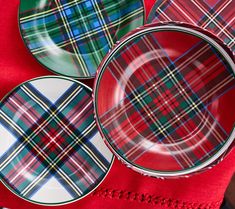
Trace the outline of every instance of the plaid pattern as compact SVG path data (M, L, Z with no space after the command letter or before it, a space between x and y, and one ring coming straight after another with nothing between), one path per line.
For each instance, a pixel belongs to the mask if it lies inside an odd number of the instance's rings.
M235 14L234 10L235 6L235 1L231 0L216 0L212 1L194 0L157 0L148 18L148 22L153 22L178 21L193 24L197 26L201 27L215 34L235 53L235 18L234 20Z
M110 0L60 0L46 1L45 5L41 6L43 0L37 0L30 9L27 1L22 1L20 12L20 26L22 31L22 35L28 47L32 53L39 61L50 69L58 73L75 77L89 77L94 76L97 68L103 58L114 44L118 40L129 31L143 24L143 6L141 0L116 1Z
M143 167L153 169L145 165L146 161L141 159L144 154L153 151L156 147L159 155L163 154L165 159L169 159L174 162L174 168L169 166L168 163L164 164L166 170L181 170L193 167L206 161L218 151L225 143L229 135L222 127L219 123L216 118L207 108L211 103L215 101L223 94L235 87L234 73L229 65L223 60L219 56L215 49L207 43L198 38L196 43L188 48L184 54L178 54L177 58L172 59L171 55L172 51L162 47L153 32L130 41L115 54L106 66L101 78L100 83L105 81L106 71L109 78L110 74L116 80L117 88L121 89L123 95L120 100L116 94L116 102L114 106L101 115L99 115L101 126L107 138L115 150L126 159ZM183 36L184 39L187 44L187 36ZM97 107L99 113L99 101L97 101ZM174 32L170 32L172 36L174 37Z
M71 86L60 96L56 102L52 102L43 94L30 82L24 84L11 93L2 103L0 109L0 126L6 128L17 141L5 151L0 157L0 174L3 179L12 189L25 198L30 199L53 177L57 179L70 195L72 200L76 199L95 188L104 177L110 167L112 154L108 152L105 154L111 156L109 160L99 149L96 148L92 141L94 137L98 135L99 139L100 146L104 145L101 137L99 137L93 115L93 108L91 92L79 84L71 81ZM39 80L42 84L46 79ZM60 82L58 78L58 86Z

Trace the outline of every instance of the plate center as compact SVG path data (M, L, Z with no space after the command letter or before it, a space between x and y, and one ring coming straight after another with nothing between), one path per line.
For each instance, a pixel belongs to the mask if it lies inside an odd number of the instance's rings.
M43 127L36 136L30 138L31 142L30 145L36 145L31 147L35 155L39 155L37 154L40 153L39 157L43 163L49 163L56 164L60 161L66 161L69 155L65 151L66 149L70 155L73 151L77 151L75 149L71 149L76 143L76 138L75 133L78 131L70 123L62 114L58 114L53 116L52 115L44 116L31 128L32 131L31 136L40 126Z
M149 60L139 66L129 78L125 87L125 91L128 96L128 100L124 100L124 105L130 108L125 111L130 124L144 139L157 142L162 142L165 144L171 144L189 140L203 128L203 122L207 117L203 111L204 105L193 90L190 87L183 77L182 71L177 68L177 66L171 65L165 68L163 68L158 64L162 62L156 58L154 61ZM198 76L198 81L201 87L201 91L206 92L206 87L202 80ZM152 72L152 76L148 75L148 64L150 63L154 69L155 73ZM193 118L197 121L193 125L186 122ZM140 120L138 122L132 113L135 112ZM141 77L146 80L142 83L139 83ZM192 63L193 66L199 65L197 60L195 63ZM185 69L186 72L189 69Z

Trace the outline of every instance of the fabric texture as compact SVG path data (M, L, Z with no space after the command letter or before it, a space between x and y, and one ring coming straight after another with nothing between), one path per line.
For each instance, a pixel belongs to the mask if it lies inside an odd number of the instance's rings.
M0 182L0 205L4 207L15 209L27 209L31 208L38 209L46 208L69 209L86 209L97 208L108 209L112 208L119 209L127 208L130 209L142 208L146 209L183 208L191 208L195 209L204 208L218 209L223 198L224 192L229 182L231 177L235 170L235 151L232 151L219 165L208 171L188 178L164 180L146 177L139 174L127 168L116 159L114 163L113 167L107 177L97 190L83 199L77 202L68 205L56 207L48 207L31 204L25 201L13 194ZM20 37L18 26L17 16L19 0L5 1L0 7L0 24L1 28L0 39L0 68L1 72L0 91L1 99L5 94L24 81L40 76L53 74L39 64L35 60L26 49ZM235 114L233 105L230 105L235 102L234 92L230 92L221 99L223 102L224 113L227 117L224 123L230 125L235 122L231 120L230 115ZM147 14L148 14L155 0L145 0ZM84 81L92 87L93 81Z

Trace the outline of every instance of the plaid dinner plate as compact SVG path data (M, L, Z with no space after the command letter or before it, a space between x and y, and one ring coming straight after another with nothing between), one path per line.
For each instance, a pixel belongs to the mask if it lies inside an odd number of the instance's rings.
M176 21L188 23L198 26L211 32L218 36L233 52L235 56L235 0L157 0L155 4L152 9L148 18L148 23L155 22L161 22Z
M122 40L105 58L99 69L95 84L94 96L95 102L95 114L99 129L106 139L108 145L122 161L135 170L148 175L160 177L171 177L187 175L205 169L218 162L229 149L235 137L235 115L224 109L224 104L232 103L225 95L235 96L235 80L233 56L227 48L213 35L198 28L188 27L184 24L161 24L155 23L136 30ZM229 118L233 121L232 125L224 127L224 123Z
M19 22L22 37L26 45L34 57L42 64L49 69L56 73L72 77L81 78L93 78L99 65L103 58L112 47L116 41L120 39L123 35L139 26L143 25L144 21L144 9L142 0L34 0L30 1L26 0L21 0L19 11Z
M16 88L1 101L0 108L0 176L4 184L12 191L19 196L29 201L40 204L49 205L55 205L69 203L83 197L96 188L104 178L110 169L113 159L113 155L106 146L97 130L94 119L92 97L90 88L79 82L66 78L53 76L55 77L41 77L24 83Z

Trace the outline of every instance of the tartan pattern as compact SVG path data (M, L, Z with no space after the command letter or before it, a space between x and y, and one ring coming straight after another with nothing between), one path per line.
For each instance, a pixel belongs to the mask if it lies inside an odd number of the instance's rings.
M223 145L226 141L229 135L222 127L212 114L206 107L228 91L235 87L234 76L231 67L225 62L215 53L215 49L204 41L200 41L190 48L175 60L171 60L170 55L167 54L168 51L162 48L153 34L147 34L132 40L114 55L105 68L115 79L118 85L124 93L124 98L114 106L103 114L99 116L102 129L110 143L118 153L125 157L129 161L135 163L141 162L141 156L152 148L158 144L162 153L166 153L173 158L177 166L183 169L187 169L202 163L215 154ZM202 74L200 65L195 67L195 61L204 65ZM190 149L197 145L199 140L203 141L197 149ZM97 101L97 107L99 110L99 101ZM100 82L105 82L101 78ZM149 139L147 143L145 139Z
M235 14L234 10L235 6L235 1L231 0L216 0L212 1L194 0L158 0L155 4L148 18L148 22L153 22L178 21L192 24L198 26L207 30L215 34L235 53L235 18L234 20Z
M29 10L25 10L22 4L20 14L20 24L23 37L28 47L34 56L42 63L54 71L66 75L76 77L89 77L94 76L97 68L103 58L114 44L118 40L129 31L143 24L143 8L142 1L138 0L131 0L123 2L110 0L59 0L47 1L47 4L40 8L39 7L43 0L38 0L37 7ZM56 63L63 65L58 69ZM61 59L66 61L60 63Z
M19 195L29 199L40 189L41 189L50 178L55 177L72 197L72 200L80 197L95 188L104 177L108 170L111 163L94 145L91 141L98 133L95 123L93 113L93 108L91 92L84 87L77 83L71 82L72 84L55 103L52 102L29 82L20 86L7 97L2 103L0 107L0 125L6 128L16 138L16 142L0 156L0 175L5 182Z

